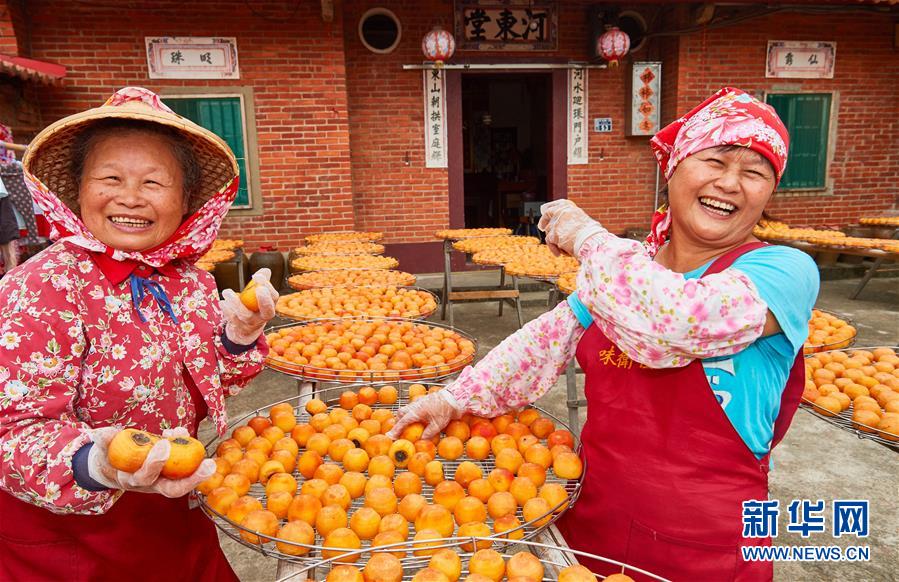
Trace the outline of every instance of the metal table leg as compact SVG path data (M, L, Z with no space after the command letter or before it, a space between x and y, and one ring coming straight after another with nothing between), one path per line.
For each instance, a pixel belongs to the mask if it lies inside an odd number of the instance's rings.
M869 268L862 279L859 284L850 295L850 299L856 299L861 292L883 263L885 259L884 257L878 257Z
M449 327L454 328L453 306L451 297L452 293L451 266L451 256L452 248L449 241L445 241L444 245L445 251L445 287L446 291L445 308L448 313L448 321Z
M449 300L448 286L449 276L450 278L451 260L450 249L448 240L444 239L443 247L444 253L444 269L443 288L441 300L442 301L441 312L441 319L446 320L447 305Z
M504 265L500 265L500 281L499 288L502 289L505 287L505 269ZM503 315L503 308L505 300L500 298L499 303L498 315L501 316Z
M512 278L514 291L518 292L515 298L515 305L519 324L519 328L523 327L523 318L521 308L521 301L518 283L518 277L513 275Z
M567 399L567 403L569 419L569 425L575 434L580 434L579 423L579 412L575 363L573 358L567 366L565 374L566 378Z

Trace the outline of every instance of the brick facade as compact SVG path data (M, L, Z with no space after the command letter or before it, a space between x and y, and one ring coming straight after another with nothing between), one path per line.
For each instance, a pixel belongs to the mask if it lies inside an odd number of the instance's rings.
M251 87L254 95L262 201L261 216L229 215L222 236L245 239L250 250L267 243L286 251L308 233L351 228L384 231L391 250L433 248L433 231L451 224L448 170L424 168L421 71L403 71L402 64L421 63L420 39L436 23L451 28L453 3L443 0L347 0L335 3L333 22L323 22L320 2L219 0L153 1L153 8L134 8L135 3L75 3L62 0L33 0L27 4L29 57L65 64L69 72L62 85L40 88L37 99L43 124L101 102L116 88L134 83L160 92L172 87ZM777 195L770 210L792 223L840 225L895 207L899 167L899 59L893 43L894 13L803 14L783 12L724 28L650 39L634 59L663 61L662 122L669 121L727 83L761 96L768 91L834 92L829 188L824 192ZM653 206L657 169L645 138L624 137L625 89L629 66L589 70L589 117L612 117L613 133L590 133L589 164L567 167L567 194L616 232L647 225ZM240 81L149 80L145 55L144 36L237 36L241 74ZM837 42L836 75L830 80L766 79L764 63L767 40L825 40ZM586 61L589 33L585 5L561 2L559 50L545 53L457 54L454 61L476 58L495 62ZM404 27L400 47L389 55L373 55L357 38L358 17L375 5L394 10ZM668 30L690 27L690 7L663 8L640 4L635 8ZM24 46L19 28L8 14L0 19L0 53ZM427 271L441 267L428 261Z

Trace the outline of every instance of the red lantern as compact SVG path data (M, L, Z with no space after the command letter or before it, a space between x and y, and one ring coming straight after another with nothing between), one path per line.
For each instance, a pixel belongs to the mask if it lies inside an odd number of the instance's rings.
M440 26L435 26L430 32L425 35L422 41L422 50L424 55L427 60L434 62L437 67L442 66L443 62L449 59L453 56L455 48L455 41L453 36L450 32L443 30Z
M620 59L627 55L630 48L630 40L627 34L616 27L611 27L597 40L597 53L603 58L609 62L612 67L618 66Z

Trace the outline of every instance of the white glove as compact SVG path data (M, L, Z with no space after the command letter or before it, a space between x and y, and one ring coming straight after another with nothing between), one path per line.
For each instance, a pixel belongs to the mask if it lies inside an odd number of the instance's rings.
M121 429L114 427L107 427L92 430L90 434L93 442L88 458L88 471L91 478L109 488L160 494L170 498L181 497L189 493L198 485L213 475L217 469L213 459L204 459L196 471L190 477L174 480L160 477L160 473L170 453L170 442L165 438L159 440L150 451L142 466L134 474L120 471L110 465L107 456L108 445ZM164 431L163 436L189 436L188 430L179 428Z
M270 283L271 271L267 268L262 268L253 274L252 280L256 282L255 290L259 308L258 312L251 311L241 301L237 293L231 289L226 289L223 293L221 307L225 324L225 334L230 341L239 345L247 345L255 343L261 334L265 326L275 315L275 307L279 294Z
M451 421L464 415L465 409L445 388L444 389L436 393L425 396L398 410L396 414L396 423L386 436L392 439L397 439L405 427L415 422L420 422L425 425L421 439L426 440L436 436Z
M569 200L563 199L543 204L541 208L541 217L538 224L538 228L546 233L545 240L551 251L558 255L560 251L572 256L577 256L581 246L589 237L606 231L598 222L594 220L575 204Z

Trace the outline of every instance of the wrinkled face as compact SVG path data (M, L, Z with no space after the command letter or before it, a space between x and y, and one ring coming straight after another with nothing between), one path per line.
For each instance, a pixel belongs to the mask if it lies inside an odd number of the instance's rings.
M672 216L673 231L693 241L708 247L725 247L742 243L749 237L753 228L758 221L774 190L776 183L773 167L763 156L748 148L723 146L703 150L683 160L677 167L668 183L669 200Z
M79 191L81 218L87 228L97 239L115 249L127 251L141 251L153 248L168 239L180 225L188 208L183 193L182 171L169 143L161 136L137 131L101 136L92 146L85 160Z

